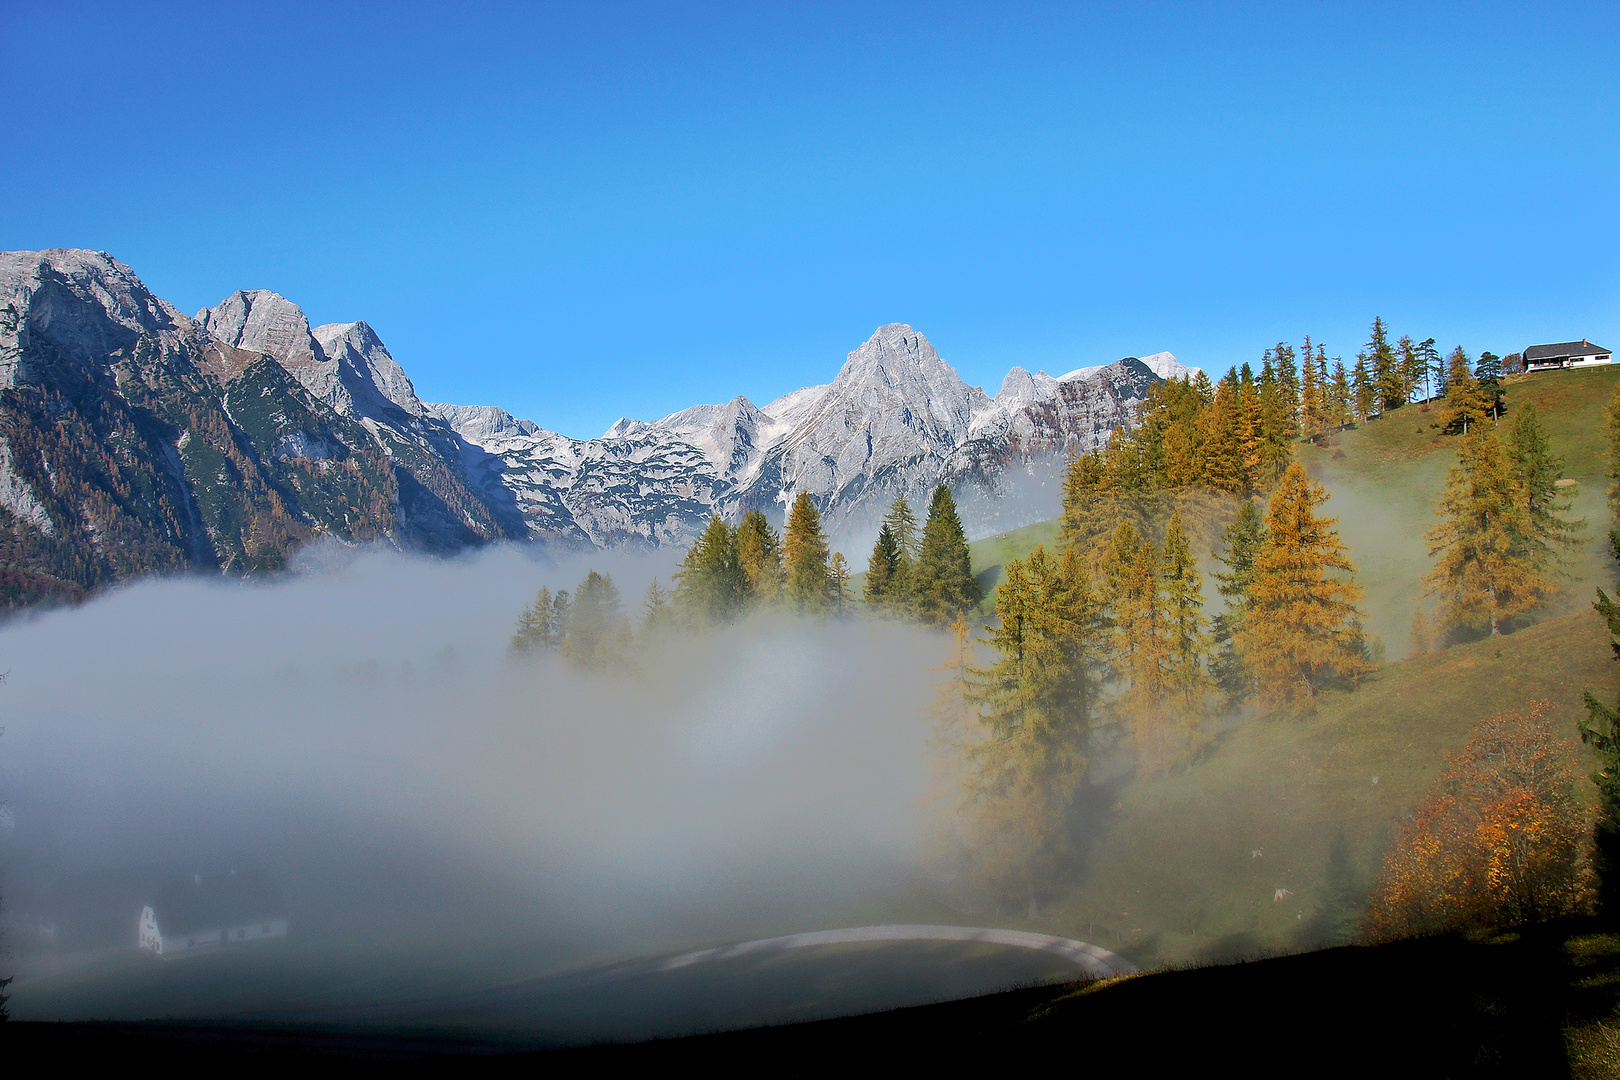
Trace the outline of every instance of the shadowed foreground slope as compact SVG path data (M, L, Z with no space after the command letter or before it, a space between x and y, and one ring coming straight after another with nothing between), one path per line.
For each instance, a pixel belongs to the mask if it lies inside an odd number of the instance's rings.
M1602 1076L1619 1066L1620 936L1573 923L1480 940L1436 938L1369 948L1350 947L1229 966L1170 971L1107 983L1040 987L878 1014L688 1038L545 1053L510 1053L510 1044L302 1029L181 1027L164 1025L12 1024L8 1033L12 1052L48 1053L83 1062L133 1054L183 1054L188 1061L254 1059L265 1062L332 1057L439 1069L452 1059L493 1071L542 1069L565 1074L626 1065L744 1066L794 1076L865 1062L939 1063L1064 1061L1090 1068L1114 1066L1152 1074L1217 1065L1283 1070L1290 1075Z

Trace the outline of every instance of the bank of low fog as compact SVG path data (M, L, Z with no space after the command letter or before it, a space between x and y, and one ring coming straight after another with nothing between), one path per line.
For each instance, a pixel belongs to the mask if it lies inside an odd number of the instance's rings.
M682 636L644 655L639 676L581 673L555 657L515 662L506 646L516 617L540 585L573 590L585 566L546 567L505 549L463 561L437 561L381 552L308 560L300 571L265 585L175 580L134 585L79 608L12 622L1 633L0 786L16 825L0 838L11 939L26 970L34 928L55 920L56 948L97 946L95 922L135 934L134 896L153 879L250 866L268 869L286 892L296 940L421 955L504 955L500 979L637 952L833 925L868 914L893 919L927 873L931 669L943 651L940 638L913 628L761 618L706 637ZM598 558L591 565L614 574L634 619L645 583L667 566Z

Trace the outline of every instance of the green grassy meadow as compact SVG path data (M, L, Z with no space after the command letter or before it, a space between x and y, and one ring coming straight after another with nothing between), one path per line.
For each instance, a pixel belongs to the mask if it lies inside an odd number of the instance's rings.
M973 541L968 545L975 577L987 596L981 608L987 614L993 610L995 590L1004 578L1004 567L1007 562L1025 556L1036 547L1044 545L1050 552L1059 548L1059 522L1054 519Z

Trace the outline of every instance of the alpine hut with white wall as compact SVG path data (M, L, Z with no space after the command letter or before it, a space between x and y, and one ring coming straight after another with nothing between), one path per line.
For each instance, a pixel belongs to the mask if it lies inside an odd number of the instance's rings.
M1581 367L1612 363L1612 351L1582 339L1581 341L1529 346L1524 350L1522 356L1526 372L1573 367Z
M262 872L233 870L222 874L194 874L192 878L163 885L153 902L141 910L138 942L140 947L166 958L198 951L286 937L288 930L287 910L279 889L271 878Z

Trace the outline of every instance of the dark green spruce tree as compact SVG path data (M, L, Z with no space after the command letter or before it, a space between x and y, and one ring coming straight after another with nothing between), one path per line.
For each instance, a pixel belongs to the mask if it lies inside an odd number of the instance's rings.
M1474 374L1481 394L1493 420L1499 420L1504 411L1506 396L1502 381L1503 373L1502 359L1487 350L1481 354L1475 366Z
M1216 684L1224 694L1228 709L1235 708L1251 695L1255 678L1236 649L1235 638L1247 615L1256 557L1267 536L1264 521L1254 501L1244 500L1235 518L1222 534L1222 552L1215 557L1227 566L1227 572L1214 572L1218 591L1225 601L1226 609L1211 622L1214 647L1210 668Z
M1585 522L1569 520L1562 516L1571 500L1556 486L1563 475L1564 460L1553 452L1549 438L1532 403L1526 402L1516 413L1509 432L1508 456L1511 473L1518 484L1527 505L1529 521L1528 535L1522 541L1537 552L1538 560L1545 564L1556 563L1565 549L1575 542L1575 534L1585 527Z
M698 625L713 625L729 621L739 615L750 592L750 582L737 552L736 533L716 514L711 519L704 532L688 551L680 570L672 577L675 585L674 604L685 619Z
M1407 396L1406 384L1395 349L1389 341L1387 328L1380 317L1375 319L1370 331L1370 339L1366 347L1366 354L1372 374L1379 410L1386 413L1404 404Z
M869 561L863 596L866 605L875 613L889 613L897 607L899 578L902 568L900 546L886 521L881 528Z
M899 557L894 581L891 589L892 605L896 610L904 610L910 605L914 567L919 556L919 539L915 517L903 492L896 498L884 520L896 543Z
M951 492L941 483L933 494L924 528L920 554L913 574L912 603L917 614L923 621L936 625L948 625L982 600L983 591L974 578L965 535Z

